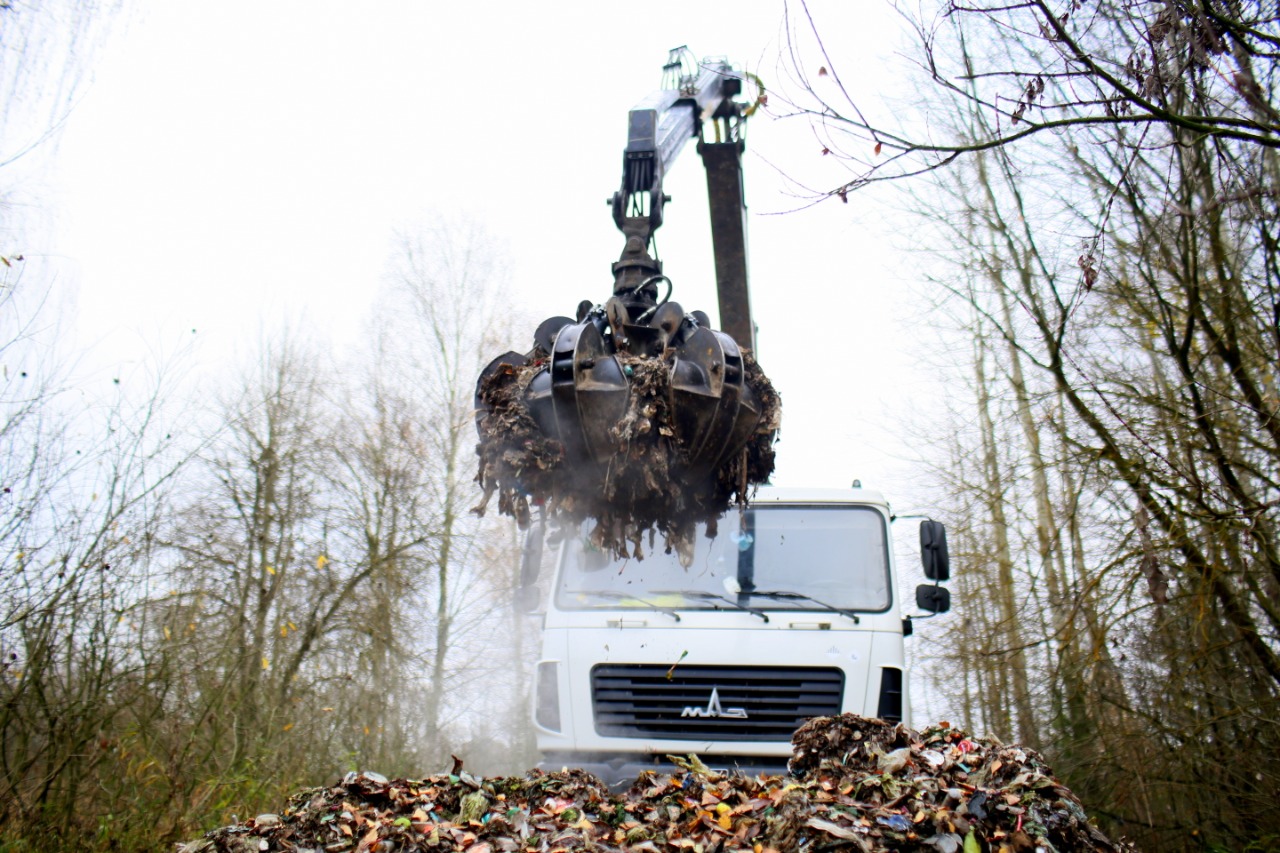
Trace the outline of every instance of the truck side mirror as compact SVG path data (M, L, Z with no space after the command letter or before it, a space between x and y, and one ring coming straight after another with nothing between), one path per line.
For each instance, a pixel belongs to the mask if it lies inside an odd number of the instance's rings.
M516 591L516 606L520 611L529 612L538 605L538 595L536 586L542 562L544 542L547 528L545 521L540 517L531 524L526 534L522 550L519 577L519 585Z
M516 607L518 613L532 614L538 608L539 602L539 596L537 588L531 585L529 586L522 586L517 590L516 597Z
M945 581L950 579L949 557L945 527L941 522L926 520L920 524L920 535L921 555L925 577L934 581Z
M931 584L922 584L916 587L916 604L920 609L932 614L938 614L946 612L950 609L950 593L947 588Z

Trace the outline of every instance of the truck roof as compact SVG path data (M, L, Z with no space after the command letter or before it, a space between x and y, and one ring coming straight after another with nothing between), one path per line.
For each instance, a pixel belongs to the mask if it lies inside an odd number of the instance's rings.
M776 503L835 503L872 505L888 509L888 502L879 491L860 488L814 488L762 486L751 500L751 504Z

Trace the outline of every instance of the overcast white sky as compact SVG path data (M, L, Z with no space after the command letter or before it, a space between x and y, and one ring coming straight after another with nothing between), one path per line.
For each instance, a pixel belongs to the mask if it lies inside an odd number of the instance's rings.
M98 55L90 87L68 122L56 155L49 205L58 218L49 247L77 292L79 333L104 371L116 373L197 328L205 367L256 344L263 331L286 318L342 345L356 340L389 258L395 232L433 215L462 212L480 220L510 248L517 299L533 319L572 312L579 299L605 300L621 242L604 202L619 183L627 110L658 84L667 49L686 43L699 55L723 55L775 85L784 24L782 2L469 2L375 2L138 0L136 12ZM922 405L914 337L903 333L916 261L890 248L895 229L870 194L788 215L770 215L797 206L769 162L804 176L832 168L804 124L757 117L749 125L746 176L751 217L749 249L760 361L784 397L784 420L777 483L845 487L854 476L892 495L903 472L902 420ZM702 168L690 145L667 183L673 198L657 243L682 305L715 313L714 281ZM893 15L846 0L812 0L811 9L847 83L876 89L899 37Z

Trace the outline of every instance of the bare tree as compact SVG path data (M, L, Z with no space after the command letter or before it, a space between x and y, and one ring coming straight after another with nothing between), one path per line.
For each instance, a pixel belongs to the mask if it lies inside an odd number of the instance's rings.
M826 144L823 151L849 164L850 178L822 194L838 198L870 183L917 175L954 163L962 155L1005 148L1033 138L1070 136L1079 139L1098 131L1103 138L1126 133L1140 139L1150 133L1187 133L1203 140L1274 150L1280 147L1280 116L1276 99L1277 49L1280 45L1280 17L1273 5L1240 3L1229 0L1085 4L1075 0L972 3L955 0L922 7L918 15L899 10L918 47L913 59L924 94L921 113L940 102L956 103L962 111L987 118L979 135L921 120L910 111L877 108L852 96L841 78L838 49L802 0L788 12L788 63L783 76L793 84L773 94L773 113L810 120Z
M1265 247L1256 241L1266 228L1248 206L1218 213L1202 200L1221 177L1208 144L1189 141L1135 159L1124 184L1113 185L1080 154L1074 195L1059 192L1058 216L1083 215L1077 234L1100 228L1091 198L1108 197L1108 266L1081 280L1082 258L1046 241L1044 193L1004 155L982 159L951 186L960 205L946 209L950 223L978 217L980 229L942 225L991 284L982 290L951 285L955 297L973 306L972 335L995 329L1007 348L1006 369L996 377L1022 422L1021 451L1046 477L1028 476L1034 512L1023 547L1043 567L1045 630L1033 643L1047 652L1044 672L1053 678L1053 725L1045 745L1055 746L1082 791L1095 792L1104 813L1166 846L1179 830L1221 834L1237 818L1269 833L1274 814L1256 800L1259 768L1247 759L1270 741L1268 729L1244 723L1276 706L1273 639L1280 629L1271 608L1277 450L1270 425L1274 404L1253 392L1275 384ZM1235 744L1245 752L1225 765L1191 749L1206 728L1219 729L1212 742ZM1186 192L1185 206L1153 217L1147 200L1167 191ZM1116 769L1114 757L1155 751L1171 760ZM1052 430L1062 450L1050 468L1038 431ZM1187 785L1207 785L1226 799L1182 798ZM1033 396L1023 364L1034 370L1040 390ZM1237 803L1248 803L1248 818L1234 812ZM1182 824L1160 817L1172 807ZM1022 591L1035 602L1034 585Z
M511 611L512 567L492 565L495 558L515 564L511 550L497 545L511 535L498 523L477 519L469 510L478 500L472 469L475 443L474 384L488 353L511 347L508 310L505 302L506 260L500 245L472 220L438 220L403 238L391 270L387 309L382 325L384 340L394 340L395 357L383 361L401 387L412 388L426 416L414 430L415 452L433 462L427 493L436 513L429 563L434 602L423 716L426 739L442 762L449 754L445 740L451 723L494 698L492 688L477 690L474 686L496 676L522 684L522 666L508 620L501 615Z
M0 141L0 169L8 167L53 138L65 122L89 78L93 55L108 35L111 24L119 20L124 3L113 0L8 0L0 5Z
M134 691L146 667L139 643L148 626L137 607L155 576L153 552L167 494L184 460L183 443L174 441L164 425L169 376L130 376L72 390L40 315L24 317L11 289L0 295L4 303L3 379L0 383L0 465L5 474L0 499L0 842L33 834L52 843L96 828L94 811L82 808L85 792L98 790L93 777L113 764L116 737L134 712Z
M361 650L358 611L373 574L366 554L341 548L351 537L330 536L345 520L337 512L325 479L337 463L325 392L328 379L315 353L292 341L269 347L241 390L223 406L222 427L184 483L184 500L174 510L163 540L174 595L151 603L164 632L152 640L173 727L146 746L156 755L166 755L171 775L185 787L178 799L189 809L195 801L231 809L260 806L283 789L335 772L352 739L345 691L353 684Z
M849 163L850 179L816 197L841 196L870 183L929 171L931 192L922 198L938 251L950 250L934 281L951 301L956 329L979 343L969 368L984 368L971 418L987 436L1000 431L1001 455L974 439L966 446L986 460L986 476L963 467L952 497L953 512L967 514L958 541L978 569L994 561L995 580L1012 577L1022 608L1028 667L1051 685L1033 698L1041 742L1099 813L1156 849L1280 838L1280 816L1262 792L1277 787L1272 767L1255 759L1276 748L1270 720L1280 709L1277 534L1280 456L1280 295L1276 90L1278 19L1272 5L1215 3L1032 3L947 5L913 20L929 120L903 109L891 127L844 93L836 43L827 44L803 6L793 33L795 92L775 94L772 107L810 118L830 154ZM956 691L992 721L987 697L1006 688L980 657ZM980 537L989 506L974 497L974 485L1003 501L1008 552L1021 575L998 565L1007 543ZM1009 584L973 582L979 600L961 603L980 625L1011 612L997 594ZM984 653L973 637L966 654Z
M358 648L359 673L352 691L364 691L351 713L362 734L357 752L369 765L387 773L420 773L427 753L414 736L413 701L420 675L421 656L416 640L424 625L417 602L429 593L432 555L439 519L430 488L439 460L421 450L419 434L427 417L413 397L395 389L379 366L387 353L374 352L371 367L355 373L361 379L340 388L342 412L334 438L335 466L325 476L338 514L329 532L330 541L342 541L342 551L370 570L365 607L347 612L352 633L363 638Z

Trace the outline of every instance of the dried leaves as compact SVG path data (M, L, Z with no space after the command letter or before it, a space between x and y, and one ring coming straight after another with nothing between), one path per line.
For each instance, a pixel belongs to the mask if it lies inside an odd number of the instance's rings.
M871 818L892 843L872 850L969 850L971 838L985 850L1013 853L1038 850L1077 851L1129 851L1128 845L1114 844L1090 823L1078 799L1054 778L1051 770L1034 750L1001 744L995 739L972 737L944 722L918 733L905 726L848 715L810 719L793 737L792 771L826 791L837 791L853 797L864 818Z
M693 758L679 760L675 774L643 773L624 797L611 794L597 778L577 770L480 781L461 771L420 780L387 780L373 773L350 774L338 785L297 794L285 810L211 832L203 840L183 846L178 853L265 851L378 853L420 851L464 851L470 853L589 850L598 851L784 853L797 850L896 851L1030 853L1034 851L1126 851L1090 825L1077 799L1057 782L1036 752L970 736L943 723L918 734L904 726L848 715L813 719L795 733L791 777L723 777Z

